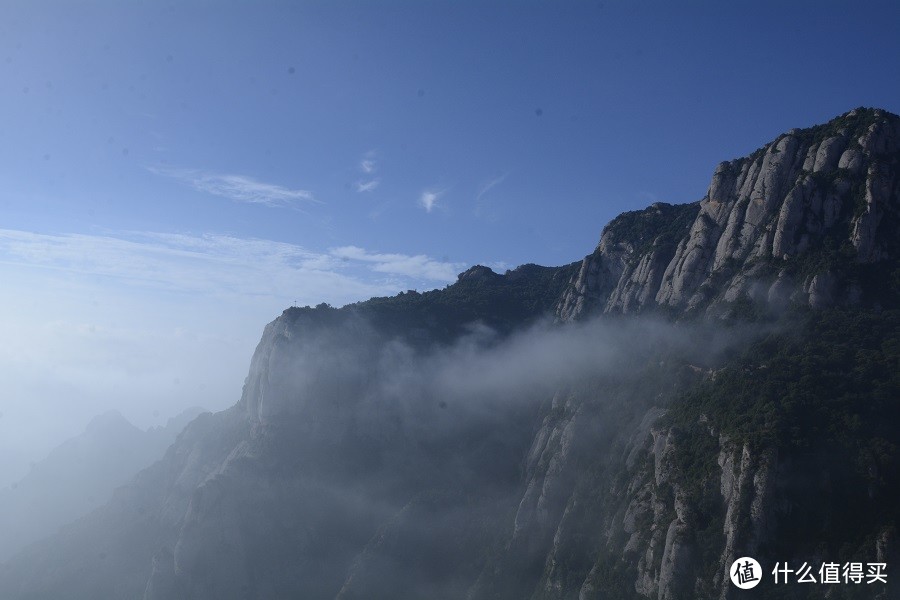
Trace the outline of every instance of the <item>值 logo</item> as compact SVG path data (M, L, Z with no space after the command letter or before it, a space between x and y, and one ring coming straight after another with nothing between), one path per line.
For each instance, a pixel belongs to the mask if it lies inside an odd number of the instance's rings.
M761 580L762 572L760 564L754 559L750 557L741 557L734 561L731 566L729 572L732 583L740 589L750 589L758 585Z

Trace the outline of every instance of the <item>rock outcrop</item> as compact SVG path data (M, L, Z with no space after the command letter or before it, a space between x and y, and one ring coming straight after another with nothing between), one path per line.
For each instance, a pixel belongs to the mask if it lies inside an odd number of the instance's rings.
M563 320L578 318L594 311L627 313L660 308L682 311L705 310L718 313L731 303L746 301L777 307L785 298L817 308L859 301L859 290L838 272L842 262L869 264L899 256L896 230L900 214L900 118L885 111L859 108L818 127L788 132L747 157L722 163L715 170L707 194L697 204L678 206L656 204L645 210L623 215L608 224L594 253L585 258L558 305L557 314Z

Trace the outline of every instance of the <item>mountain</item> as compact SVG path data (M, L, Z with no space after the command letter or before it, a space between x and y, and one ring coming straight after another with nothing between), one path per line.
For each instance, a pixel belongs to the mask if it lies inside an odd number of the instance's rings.
M829 585L828 598L896 598L897 522L900 515L900 404L900 117L878 109L856 109L821 126L790 131L749 156L718 165L705 198L688 205L661 204L619 216L605 227L596 250L580 262L557 268L526 265L501 275L476 265L446 289L374 299L344 307L289 308L265 328L237 405L193 420L159 461L118 490L105 506L14 557L0 568L0 596L7 598L247 599L252 598L602 598L738 598L728 574L735 558L754 555L765 569L757 598L819 598L825 584L775 585L769 571L778 564L887 563L887 583Z
M56 532L61 526L89 513L106 502L116 487L128 482L138 472L157 461L187 423L203 411L194 407L168 420L167 425L143 431L134 426L116 411L109 411L94 418L81 434L64 442L50 452L46 458L36 463L24 478L9 488L0 491L0 561L6 560L27 545Z
M866 276L883 274L883 264L898 258L898 205L897 152L900 129L896 116L879 110L856 109L826 124L803 130L793 129L747 157L719 164L705 196L699 203L677 206L655 204L647 209L618 216L605 230L596 251L582 262L577 278L571 283L558 309L564 320L592 310L627 313L655 306L685 312L723 308L725 304L749 300L775 307L797 301L819 308L859 301L860 295L878 284Z

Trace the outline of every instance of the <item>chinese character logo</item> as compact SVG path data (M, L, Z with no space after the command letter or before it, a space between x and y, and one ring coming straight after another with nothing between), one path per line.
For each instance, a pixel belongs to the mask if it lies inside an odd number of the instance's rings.
M818 570L819 579L816 579L812 566L806 562L796 569L792 569L787 562L783 563L777 562L772 572L775 585L792 583L790 575L794 574L794 583L831 584L854 584L854 585L879 583L886 584L887 580L886 563L871 563L851 562L842 564L833 562L826 562L821 564ZM864 567L868 567L868 572L864 571ZM734 582L734 573L731 578ZM735 585L739 585L736 580Z
M760 564L754 559L750 557L741 557L734 561L730 568L730 577L733 584L741 589L750 589L759 584L762 574L762 570Z

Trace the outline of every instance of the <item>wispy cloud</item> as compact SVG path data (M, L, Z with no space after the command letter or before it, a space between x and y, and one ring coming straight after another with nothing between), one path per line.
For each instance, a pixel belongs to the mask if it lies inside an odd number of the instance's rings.
M373 176L378 169L375 159L376 154L374 150L369 150L364 156L358 165L361 172L369 177L356 183L356 190L361 193L370 192L377 188L380 183L380 179Z
M476 201L480 202L485 195L493 188L500 184L505 180L508 175L508 172L498 177L490 180L481 185L478 190L476 197Z
M359 166L360 171L368 175L374 174L377 170L376 152L374 149L366 152L360 161Z
M415 279L449 282L455 281L458 273L465 269L465 263L439 261L425 255L411 255L388 253L371 253L361 248L354 246L345 246L331 249L330 254L336 258L372 264L371 269L376 272L404 276Z
M271 207L293 207L305 203L320 203L309 190L291 189L280 185L262 182L247 176L235 174L224 174L201 170L164 167L146 167L150 172L182 181L197 190L233 200L239 202L260 204Z
M376 161L376 154L374 150L370 150L364 155L359 164L359 169L366 177L356 182L355 185L356 191L360 193L370 192L376 189L380 183L380 178L374 176L378 169Z
M190 294L237 297L277 297L282 304L294 298L297 290L308 290L309 302L345 302L383 287L365 282L328 270L339 263L322 264L323 255L294 245L266 240L238 238L220 235L192 235L143 232L121 232L109 235L88 235L76 234L48 235L20 231L0 230L0 263L65 271L108 278L128 286Z
M369 192L377 188L380 182L378 178L367 181L360 181L356 183L357 192L363 193L364 192Z
M267 297L284 306L295 299L307 305L324 301L337 305L392 293L429 281L436 285L454 281L466 264L438 260L423 254L413 255L370 252L357 246L346 246L318 252L293 244L268 240L211 234L199 235L146 232L122 232L106 235L60 234L55 235L0 229L0 264L22 267L37 267L113 279L129 286L205 296L259 298Z
M503 183L509 174L507 172L480 185L476 194L475 201L474 215L478 218L493 222L498 220L498 216L494 199L490 193L494 188Z
M443 195L443 191L427 190L424 190L420 196L419 201L420 206L424 208L427 213L431 213L438 205L438 199Z

